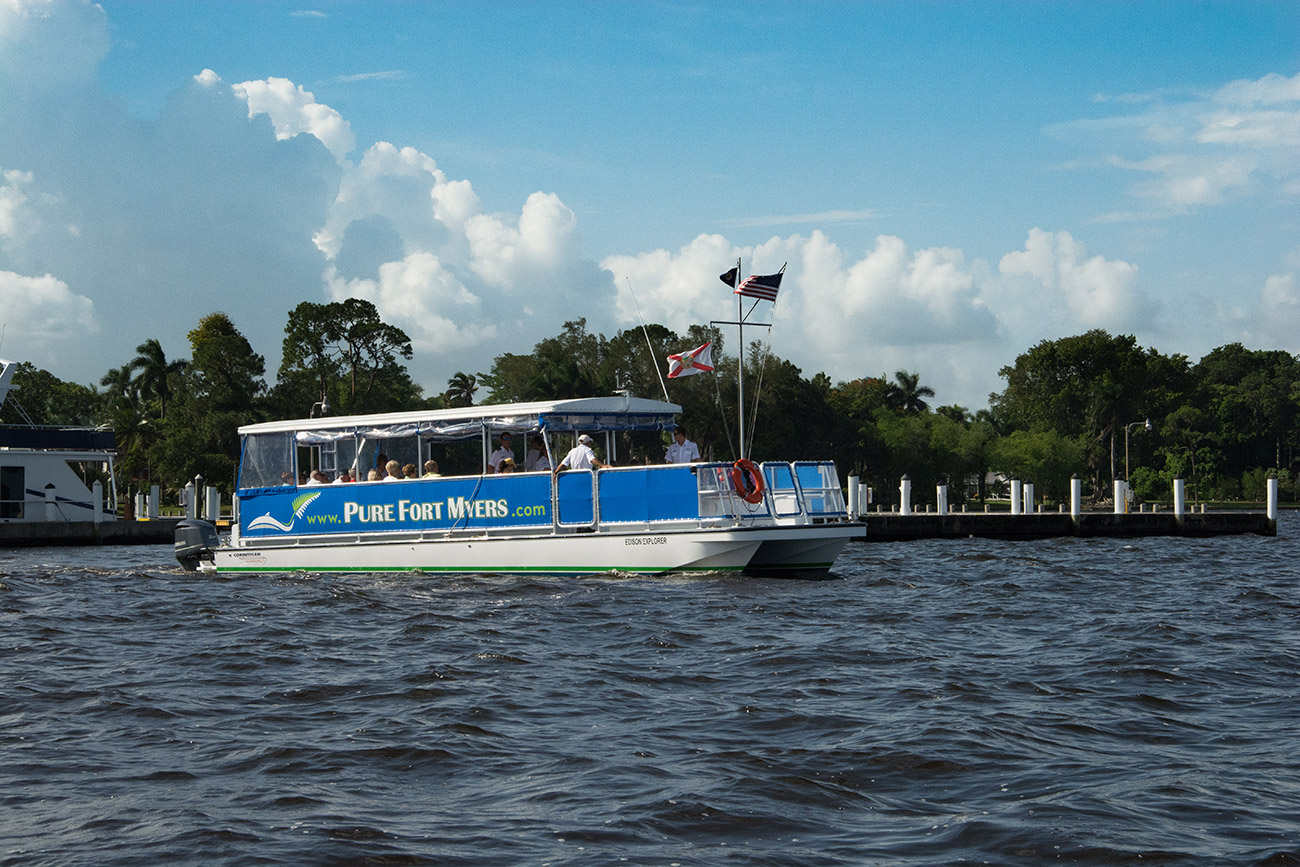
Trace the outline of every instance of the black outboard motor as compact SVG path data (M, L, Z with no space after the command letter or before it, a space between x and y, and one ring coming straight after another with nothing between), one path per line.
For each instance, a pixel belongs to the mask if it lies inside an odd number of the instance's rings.
M201 560L213 561L213 550L219 546L219 537L214 524L203 520L187 519L179 522L175 528L175 555L182 567L188 571L196 571Z

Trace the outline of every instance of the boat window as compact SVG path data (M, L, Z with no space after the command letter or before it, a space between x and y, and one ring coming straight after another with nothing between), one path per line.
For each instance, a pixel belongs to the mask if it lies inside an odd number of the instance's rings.
M272 487L296 483L294 472L295 444L292 432L247 435L245 438L240 470L239 487L245 489L249 488Z
M398 437L375 438L367 437L362 439L355 459L358 470L358 479L364 480L371 469L377 469L382 477L384 471L384 466L388 461L396 460L401 467L412 463L418 468L422 463L420 456L418 436L402 436Z

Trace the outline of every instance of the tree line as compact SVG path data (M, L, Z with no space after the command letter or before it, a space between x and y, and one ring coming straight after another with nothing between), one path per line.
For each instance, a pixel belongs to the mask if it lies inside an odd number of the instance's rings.
M923 502L937 484L948 484L952 502L981 501L1005 493L1007 479L1030 481L1047 502L1065 499L1072 475L1084 479L1086 495L1098 501L1109 496L1112 479L1125 477L1143 500L1169 500L1173 478L1185 478L1195 499L1260 499L1269 474L1278 475L1286 498L1295 499L1296 444L1300 437L1300 359L1286 352L1226 345L1195 362L1140 346L1132 336L1097 331L1038 343L998 372L1006 385L977 413L956 405L931 407L935 393L911 370L834 382L822 372L810 376L757 341L744 348L747 440L754 460L834 460L842 475L856 474L875 489L878 503L896 502L899 479L906 473ZM22 407L36 424L108 425L116 432L120 497L159 483L171 495L197 474L228 493L234 488L239 449L237 427L258 421L607 395L620 391L662 399L664 387L655 369L668 356L713 341L716 372L668 381L668 399L683 406L681 420L708 459L731 460L738 456L737 355L726 355L724 336L715 329L695 325L681 335L659 324L621 331L609 338L588 330L584 318L565 323L561 333L538 342L528 354L501 353L487 372L454 374L443 392L430 395L412 381L404 363L413 357L411 341L401 329L382 321L370 301L352 299L325 304L305 302L290 310L274 382L269 384L264 361L225 313L207 314L188 335L189 359L169 359L157 339L146 339L122 366L108 370L95 387L66 382L26 362L14 377ZM668 435L642 432L622 436L618 463L662 461ZM4 405L0 423L19 423L17 407Z

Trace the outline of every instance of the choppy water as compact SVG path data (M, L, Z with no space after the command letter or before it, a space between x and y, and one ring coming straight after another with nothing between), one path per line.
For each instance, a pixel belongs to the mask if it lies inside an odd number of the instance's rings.
M931 542L849 547L830 581L808 582L732 578L566 580L381 576L207 577L177 571L168 548L0 550L0 863L7 865L250 864L506 865L768 865L1129 863L1300 864L1300 519L1285 515L1279 538Z

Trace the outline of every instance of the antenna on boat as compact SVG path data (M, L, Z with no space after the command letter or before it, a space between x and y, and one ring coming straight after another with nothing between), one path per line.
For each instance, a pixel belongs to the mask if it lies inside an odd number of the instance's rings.
M651 358L655 370L661 385L665 398L665 402L671 403L666 387L662 372L658 366L658 358L655 353L649 337L647 328L643 318L629 278L625 278L629 289L629 293L632 297Z

